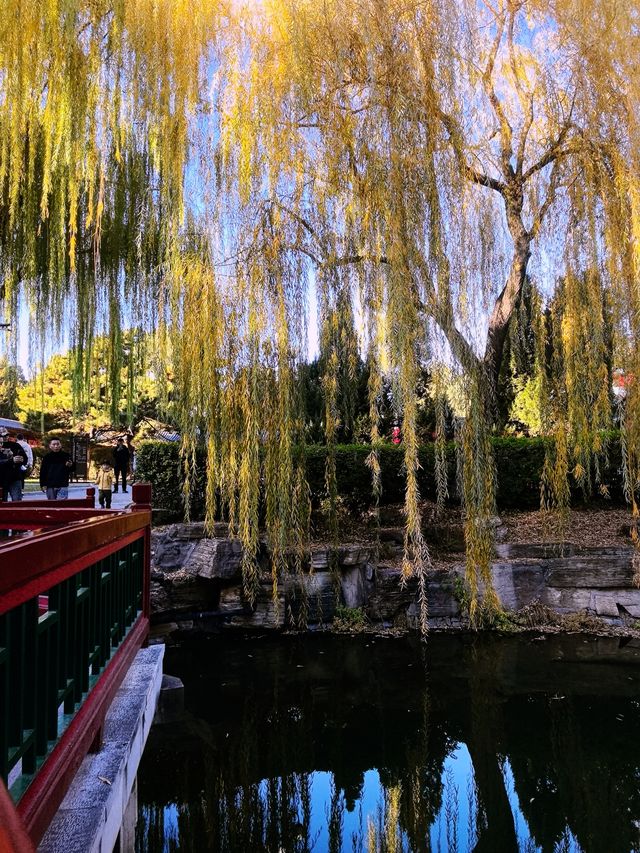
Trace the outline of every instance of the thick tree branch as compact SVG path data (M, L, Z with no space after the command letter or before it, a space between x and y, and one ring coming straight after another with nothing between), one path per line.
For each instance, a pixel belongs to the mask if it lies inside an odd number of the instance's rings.
M435 112L449 135L449 140L452 146L455 157L462 174L472 182L492 189L504 195L505 187L505 183L496 178L487 175L471 166L467 163L462 143L463 136L459 124L455 118L445 111L438 107Z
M464 163L463 170L464 174L471 182L490 188L504 195L506 186L503 182L471 167Z
M277 207L297 222L315 239L320 242L315 230L309 221L300 214L275 199L269 199L265 204L265 208L275 206Z
M474 168L468 164L464 150L462 130L457 119L441 107L433 83L433 70L431 61L425 50L421 40L420 56L424 71L424 84L428 97L426 101L426 110L433 110L448 134L455 158L461 173L472 182L492 189L504 195L505 186L502 181Z
M451 301L437 298L432 306L430 313L434 320L444 333L453 354L464 370L471 374L481 366L481 362L465 337L455 324Z
M324 262L313 252L305 246L297 245L288 245L283 247L284 248L294 252L299 252L303 254L309 258L318 268L324 265Z

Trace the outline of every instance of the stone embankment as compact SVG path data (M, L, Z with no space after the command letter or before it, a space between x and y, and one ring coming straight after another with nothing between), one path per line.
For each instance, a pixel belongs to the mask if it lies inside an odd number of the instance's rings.
M338 599L346 608L360 608L370 622L387 627L418 628L418 610L415 579L402 584L398 558L402 548L403 532L399 527L382 530L380 551L376 562L374 545L366 543L343 544L338 550L333 567L329 547L316 547L311 550L310 562L299 576L291 575L279 585L275 599L269 572L269 554L263 544L258 561L264 570L255 607L249 608L243 598L241 577L242 547L238 540L227 538L225 525L218 525L213 539L205 537L202 523L174 524L152 533L152 608L156 634L219 630L223 625L275 630L300 624L301 609L306 608L306 621L310 626L332 622ZM495 588L503 608L514 611L540 604L560 615L581 614L597 617L611 625L633 625L640 617L640 590L634 584L634 548L630 546L582 547L573 543L552 544L498 543L492 569ZM461 628L466 626L463 555L452 556L447 568L436 570L428 580L429 620L432 628ZM461 531L433 529L429 540L437 542L439 548L458 552L462 543Z

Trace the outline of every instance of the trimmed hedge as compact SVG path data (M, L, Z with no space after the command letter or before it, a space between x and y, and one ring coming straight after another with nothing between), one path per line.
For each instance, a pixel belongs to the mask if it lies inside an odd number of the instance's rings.
M497 504L504 507L537 507L540 499L539 486L545 451L543 439L495 438L493 442L498 478ZM368 445L351 445L336 448L336 466L338 492L347 504L354 509L363 509L371 505L371 473L365 461L371 449ZM381 504L401 503L404 499L405 478L404 473L404 452L402 446L386 445L380 449L380 458L382 487ZM307 475L314 505L324 496L324 469L327 452L326 446L307 447ZM418 482L421 496L435 501L435 445L429 444L421 446L419 453L420 468L418 472ZM451 500L455 500L457 496L455 446L451 441L447 446L448 489Z
M493 438L498 480L497 502L499 507L511 509L536 509L540 504L540 479L545 453L545 443L543 438ZM178 443L145 441L140 443L137 452L136 478L153 484L154 507L164 510L168 517L177 518L183 515L182 475ZM336 464L338 492L349 509L356 511L364 510L372 504L371 473L365 462L371 448L366 445L343 445L336 448ZM403 450L401 446L385 445L380 452L383 504L401 503L404 498ZM326 494L324 481L327 446L308 446L306 450L308 479L313 507L317 507ZM420 447L419 487L423 497L435 500L434 465L434 444ZM604 477L613 498L621 499L620 466L620 446L614 434L610 443L610 463ZM192 496L191 518L201 518L204 510L205 460L202 452L199 467L201 474L197 479ZM449 478L449 493L453 501L456 497L455 470L455 447L451 442L447 447ZM580 500L581 492L576 489L574 497Z
M135 480L152 483L154 508L164 511L170 517L181 517L184 513L183 485L184 479L180 456L180 446L178 442L165 442L147 440L137 443ZM204 511L205 479L204 473L206 465L204 450L198 453L200 475L196 478L191 498L191 519L203 518Z

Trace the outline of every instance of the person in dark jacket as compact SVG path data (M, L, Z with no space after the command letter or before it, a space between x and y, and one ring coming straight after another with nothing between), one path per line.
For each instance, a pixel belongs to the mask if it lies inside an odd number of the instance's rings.
M129 470L130 456L130 452L124 442L124 438L119 438L114 449L114 469L115 483L113 493L118 493L118 480L120 474L121 476L123 493L127 493L127 475Z
M49 452L43 457L40 472L40 486L47 496L47 500L64 500L68 498L69 477L75 466L70 454L62 449L61 442L57 439L52 439L49 443Z
M0 467L0 487L2 488L4 500L22 501L23 480L26 469L27 457L22 447L10 437L6 428L0 426L0 455L3 461Z

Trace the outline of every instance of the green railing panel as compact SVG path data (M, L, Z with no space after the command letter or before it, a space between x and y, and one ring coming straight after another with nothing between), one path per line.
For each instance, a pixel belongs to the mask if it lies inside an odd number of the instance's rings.
M133 625L142 609L144 574L144 541L139 539L0 617L0 773L15 801L19 800L33 776L49 754Z

